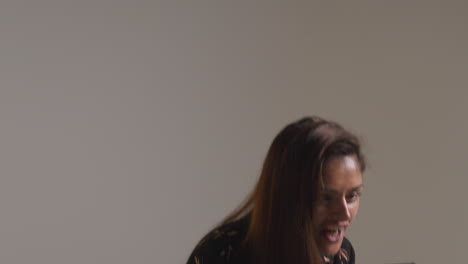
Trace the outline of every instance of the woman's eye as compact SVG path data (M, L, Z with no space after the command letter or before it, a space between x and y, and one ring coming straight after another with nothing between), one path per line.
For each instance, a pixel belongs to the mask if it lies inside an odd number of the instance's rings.
M325 202L323 203L327 203L331 201L332 199L333 198L329 195L327 194L323 194L321 195L320 196L320 201Z
M349 202L353 202L357 200L360 196L360 193L356 193L358 192L354 193L353 193L347 196L346 197L346 201Z

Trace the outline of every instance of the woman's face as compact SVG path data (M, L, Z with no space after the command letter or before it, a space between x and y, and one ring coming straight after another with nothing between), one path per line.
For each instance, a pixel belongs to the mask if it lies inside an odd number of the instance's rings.
M324 164L323 173L323 178L324 188L319 191L317 203L314 207L314 218L315 238L317 242L319 252L324 255L335 255L339 250L342 243L345 231L358 212L360 200L360 195L362 191L362 175L359 163L354 154L333 159Z

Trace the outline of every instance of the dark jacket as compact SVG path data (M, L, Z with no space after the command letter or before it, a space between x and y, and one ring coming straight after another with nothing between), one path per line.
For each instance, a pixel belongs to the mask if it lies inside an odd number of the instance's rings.
M206 235L197 245L188 259L187 264L245 264L250 263L251 256L249 251L242 243L247 232L248 224L248 219L241 219L241 220L218 227ZM345 237L340 250L335 256L328 257L324 255L323 260L323 264L355 264L355 255L354 250L350 242Z

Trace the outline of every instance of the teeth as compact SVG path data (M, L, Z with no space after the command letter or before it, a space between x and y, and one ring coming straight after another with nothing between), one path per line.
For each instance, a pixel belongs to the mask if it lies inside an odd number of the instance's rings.
M327 229L329 233L333 236L338 236L340 231L340 229L338 228L329 228Z

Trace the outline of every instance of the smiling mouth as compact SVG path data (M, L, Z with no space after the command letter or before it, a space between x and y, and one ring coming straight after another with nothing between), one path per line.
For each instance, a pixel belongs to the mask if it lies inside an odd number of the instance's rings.
M345 229L336 227L337 228L327 228L322 231L323 236L325 237L327 241L334 243L340 241L343 236L344 232L344 230Z

